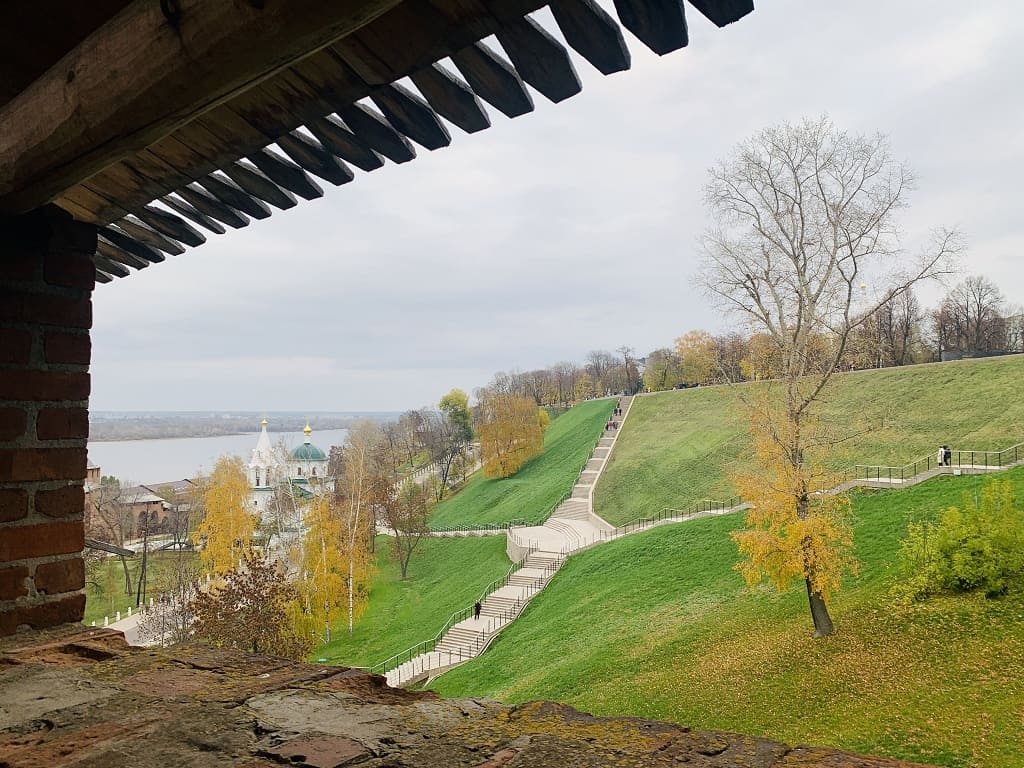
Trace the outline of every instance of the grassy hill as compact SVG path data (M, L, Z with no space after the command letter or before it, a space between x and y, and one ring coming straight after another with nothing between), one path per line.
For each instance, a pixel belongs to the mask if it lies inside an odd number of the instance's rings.
M764 589L748 590L732 567L738 555L727 533L743 523L739 514L654 529L574 556L549 586L483 657L443 675L432 686L446 696L491 696L513 704L538 698L558 700L597 714L627 714L668 720L696 728L722 729L772 737L790 743L825 743L861 752L960 767L1004 768L1024 765L1020 723L1024 707L1024 597L1019 593L996 601L977 597L940 598L909 609L894 608L886 594L893 580L892 564L907 521L931 516L982 486L982 477L944 477L907 490L854 493L856 555L863 565L830 606L839 631L830 638L814 641L802 584L781 595ZM1024 498L1024 469L1009 471L1018 498Z
M530 461L512 477L503 479L486 479L479 473L473 476L460 492L435 507L431 517L431 526L498 524L517 518L534 519L546 512L571 488L581 467L589 457L615 405L613 398L580 403L551 422L545 434L544 453Z
M1024 398L1019 396L1024 375L1024 355L991 359L853 372L837 376L827 391L820 418L843 428L851 437L820 458L824 465L839 470L853 464L902 464L931 453L944 442L961 449L1000 449L1024 439ZM595 492L595 512L616 525L669 508L686 508L702 498L724 499L735 494L728 477L740 466L748 437L740 396L754 396L768 384L748 384L667 392L636 398L608 465Z
M338 622L332 629L334 640L316 650L311 658L326 658L332 663L354 666L369 666L434 635L454 612L472 604L491 581L504 576L511 564L506 555L504 536L426 539L411 561L408 580L401 581L398 565L388 557L390 538L382 536L377 539L377 573L372 582L369 604L350 637L347 631L347 619Z

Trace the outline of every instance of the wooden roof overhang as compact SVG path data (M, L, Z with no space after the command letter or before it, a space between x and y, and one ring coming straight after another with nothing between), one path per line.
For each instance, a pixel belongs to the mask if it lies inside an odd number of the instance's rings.
M322 194L322 182L341 185L355 180L353 167L365 171L414 159L417 145L432 150L451 144L450 124L471 133L491 125L485 103L512 118L534 110L529 86L556 103L582 90L566 44L605 75L628 69L631 61L619 23L655 52L663 55L689 43L683 0L613 0L618 21L591 0L554 0L548 4L564 43L529 16L546 4L538 0L100 0L78 8L49 46L32 43L32 22L49 22L53 9L39 2L35 19L25 5L0 9L0 27L24 40L0 55L10 74L0 88L0 187L0 216L21 213L51 201L100 229L95 274L103 283L203 243L209 233L220 234ZM753 10L752 0L689 0L690 5L721 28ZM501 48L481 41L494 35ZM408 77L415 89L396 82Z

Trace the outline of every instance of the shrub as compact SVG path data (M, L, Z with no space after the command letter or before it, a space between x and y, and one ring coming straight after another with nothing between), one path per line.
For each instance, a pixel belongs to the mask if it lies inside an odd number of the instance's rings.
M941 592L963 592L982 590L991 597L1003 594L1024 576L1024 512L1016 506L1010 483L1004 480L986 482L979 497L965 496L962 508L952 507L943 512L938 522L918 522L909 524L907 537L901 542L899 557L901 577L893 589L894 597L903 602L913 602Z

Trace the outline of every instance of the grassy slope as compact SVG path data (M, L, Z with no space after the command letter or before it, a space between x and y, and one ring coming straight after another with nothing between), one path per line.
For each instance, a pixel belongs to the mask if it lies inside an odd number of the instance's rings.
M401 581L398 566L388 556L389 538L378 537L377 575L373 579L369 604L361 619L356 623L352 638L347 634L347 621L340 621L333 629L335 640L313 652L313 658L326 658L335 663L357 666L369 666L434 635L454 611L470 606L490 582L504 575L511 564L505 555L505 536L426 539L410 564L408 580Z
M530 461L513 477L502 479L485 479L477 472L460 492L436 507L431 518L431 525L437 527L449 525L499 523L518 518L533 519L546 512L570 489L582 464L587 460L614 406L613 398L580 403L551 422L546 432L544 453Z
M949 442L954 448L998 449L1024 439L1024 400L1019 394L1024 375L1024 356L856 372L836 377L821 412L823 420L845 427L848 434L863 433L835 447L822 462L837 470L853 464L902 464L933 452L938 445ZM765 385L743 385L735 388L715 387L671 392L637 398L595 495L596 512L617 525L671 507L684 508L705 497L724 499L735 493L727 477L740 465L740 454L749 439L737 396Z
M693 727L723 729L762 735L794 743L825 743L863 752L953 766L1024 767L1024 751L1020 739L1024 699L1024 595L993 601L972 597L938 599L911 609L894 609L886 595L893 578L891 565L907 519L925 516L960 500L962 492L980 487L981 478L941 478L907 490L855 494L856 553L862 564L860 576L850 579L831 607L839 632L829 639L813 641L802 585L780 595L765 589L747 590L732 567L737 553L727 534L743 522L739 514L655 529L571 558L563 570L484 657L440 677L434 686L444 695L495 697L512 703L541 698L559 700L598 714L627 714L671 720ZM1009 472L1018 498L1024 498L1024 469Z

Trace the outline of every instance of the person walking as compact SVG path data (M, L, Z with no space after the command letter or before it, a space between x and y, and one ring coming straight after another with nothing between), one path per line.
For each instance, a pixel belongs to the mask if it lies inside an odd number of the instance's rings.
M937 452L937 458L936 456L937 466L943 466L945 457L945 446L940 446Z
M951 466L952 452L948 445L943 445L943 454L944 462L946 466Z
M478 600L474 605L474 619L479 620L481 615L482 607L481 603Z

